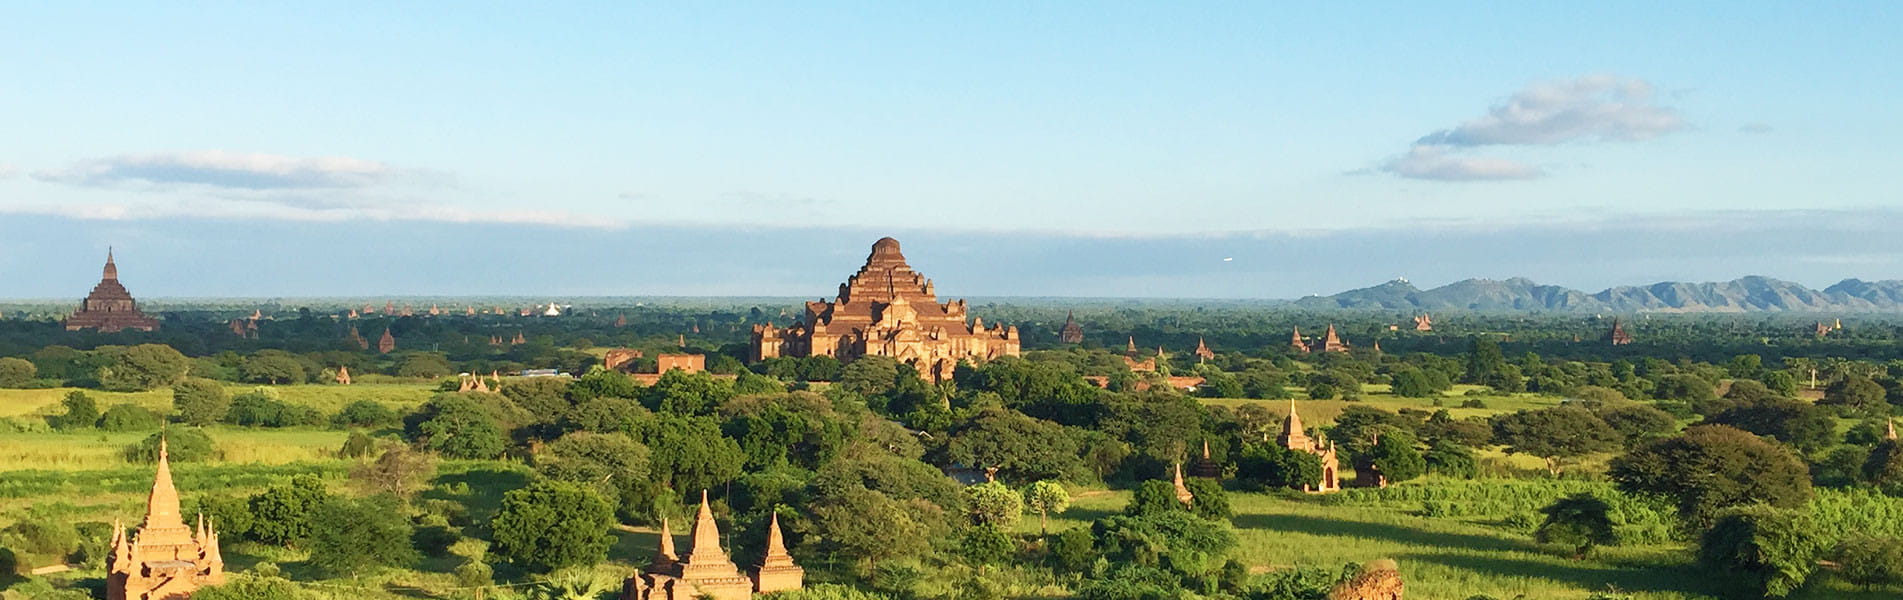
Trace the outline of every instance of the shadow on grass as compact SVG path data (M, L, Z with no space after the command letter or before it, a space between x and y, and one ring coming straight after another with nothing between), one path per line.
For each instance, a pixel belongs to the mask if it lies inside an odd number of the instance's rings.
M1602 591L1611 586L1627 592L1670 592L1714 595L1722 591L1689 565L1653 565L1622 568L1607 566L1595 566L1591 563L1557 564L1508 558L1436 553L1413 553L1396 556L1397 560L1430 563L1473 572L1553 581L1587 590Z
M484 527L497 513L504 493L527 486L530 480L530 473L518 466L477 466L467 470L445 473L434 481L435 486L423 494L424 499L448 500L460 503L467 507L469 521Z
M617 528L611 532L614 538L608 553L608 560L637 565L645 565L652 562L659 550L659 532L635 531ZM689 548L676 535L675 544L677 549Z
M1497 537L1429 531L1390 524L1283 514L1247 514L1235 516L1233 523L1237 528L1383 540L1431 546L1457 547L1496 552L1540 552L1540 548L1531 542L1510 540Z

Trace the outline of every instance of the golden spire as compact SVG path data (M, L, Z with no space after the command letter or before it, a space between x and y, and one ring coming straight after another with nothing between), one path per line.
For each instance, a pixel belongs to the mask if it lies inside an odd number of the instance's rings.
M169 451L167 439L161 437L154 485L148 498L147 513L141 528L141 535L146 536L158 530L185 530L186 526L182 520L179 506L180 502L169 465Z
M766 563L772 563L777 558L789 556L784 544L783 536L777 516L777 511L771 515L768 535L766 555Z
M663 517L659 538L659 550L656 562L678 562L678 556L676 553L673 536L671 533L668 520Z
M1180 462L1173 464L1173 484L1175 496L1179 501L1188 504L1193 500L1193 495L1187 488L1183 476Z
M707 491L703 490L702 499L692 537L694 541L686 562L699 564L726 562L727 558L720 544L720 535L708 499Z

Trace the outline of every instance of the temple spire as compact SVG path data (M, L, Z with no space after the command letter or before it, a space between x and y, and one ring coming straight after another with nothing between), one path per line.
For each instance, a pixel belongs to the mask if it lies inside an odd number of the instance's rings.
M766 556L767 562L772 562L775 558L788 556L776 511L770 518Z
M117 280L118 274L113 254L113 251L109 245L108 255L103 270L102 278L108 280Z
M690 564L699 563L699 564L725 562L726 558L725 552L720 546L720 535L709 503L707 491L703 490L702 498L693 532L693 544L687 559Z
M664 562L668 563L677 562L679 558L676 552L673 536L670 529L668 520L663 517L659 538L659 549L656 563Z
M163 530L184 530L186 526L180 517L179 499L170 468L168 443L165 438L161 437L154 485L148 498L148 509L141 529L142 533Z
M1899 440L1895 424L1893 419L1891 419L1886 421L1886 434L1885 438L1888 440Z

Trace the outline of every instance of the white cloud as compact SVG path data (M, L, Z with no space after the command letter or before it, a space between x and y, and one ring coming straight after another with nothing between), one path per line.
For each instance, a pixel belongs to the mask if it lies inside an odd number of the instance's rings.
M1390 159L1379 168L1383 171L1407 178L1447 181L1518 180L1539 178L1545 176L1545 172L1537 167L1507 159L1450 155L1448 147L1429 145L1415 145L1407 154Z
M304 158L265 154L212 151L131 155L85 160L63 168L36 172L33 176L43 181L90 187L197 187L238 190L294 190L363 188L402 178L414 174L380 162L344 157L324 157Z
M1514 94L1503 104L1493 106L1486 115L1422 137L1416 144L1455 146L1506 145L1551 145L1574 141L1642 141L1683 129L1686 124L1676 110L1654 104L1652 86L1643 80L1602 74L1586 76L1571 80L1533 84Z
M1515 93L1503 103L1491 107L1486 115L1429 134L1416 140L1406 154L1386 160L1377 170L1406 178L1446 181L1474 181L1527 179L1545 176L1543 169L1508 159L1464 156L1460 153L1479 146L1547 146L1575 142L1634 142L1647 140L1683 129L1687 124L1676 110L1653 103L1653 87L1645 80L1602 74L1561 81L1535 83Z
M487 210L416 200L390 201L326 207L301 206L274 201L208 197L144 198L97 202L65 202L41 204L0 204L0 214L26 214L60 216L78 219L123 221L178 218L245 219L312 222L373 221L404 221L462 223L501 223L601 229L625 228L627 222L616 219L558 211L521 209Z

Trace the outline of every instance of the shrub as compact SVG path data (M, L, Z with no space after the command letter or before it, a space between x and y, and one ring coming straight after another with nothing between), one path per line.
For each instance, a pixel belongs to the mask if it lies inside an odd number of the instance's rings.
M967 509L974 525L1001 528L1009 527L1015 524L1024 511L1023 495L995 480L981 484L964 488Z
M1063 532L1053 538L1049 545L1049 559L1053 568L1066 572L1079 572L1089 567L1097 557L1093 548L1095 542L1089 528L1074 528Z
M100 418L98 426L103 430L117 432L126 432L156 430L162 426L163 422L159 416L151 411L140 406L128 403L115 405L107 410Z
M994 525L978 525L967 529L959 544L959 551L967 561L973 564L999 564L1010 558L1015 549L1015 544L1011 537Z
M174 413L179 421L198 426L205 426L222 421L229 410L230 400L224 388L216 382L204 379L193 378L181 382L173 387L173 399Z
M0 358L0 388L18 388L28 386L37 377L37 367L31 362L23 359L12 357Z
M66 394L62 401L66 412L54 419L55 425L61 429L81 429L94 427L101 416L93 399L83 392L75 390Z
M1220 484L1213 480L1197 478L1186 481L1186 486L1192 494L1191 511L1201 517L1211 520L1226 521L1233 517L1234 513L1226 493Z
M332 422L337 427L351 427L374 428L391 427L399 424L399 417L395 411L379 403L368 400L358 400L346 406L333 417Z
M374 439L360 431L352 431L338 452L339 458L362 458L367 457L374 453L376 444Z
M138 443L129 446L126 451L126 459L131 462L144 463L153 463L157 461L159 446L164 439L168 452L168 457L171 462L198 462L212 460L218 458L218 452L213 439L201 429L193 428L176 428L152 434Z
M1723 512L1701 538L1698 554L1699 561L1705 567L1728 575L1725 579L1742 591L1757 597L1777 598L1786 596L1803 585L1811 573L1822 548L1814 534L1812 522L1802 514L1761 505L1755 505Z
M386 495L359 500L332 499L318 510L309 540L310 563L333 575L356 575L385 567L406 566L421 559L411 542L415 532L393 499Z
M1903 539L1859 536L1842 541L1832 552L1833 559L1840 567L1839 573L1845 580L1867 587L1890 585L1903 585Z
M1545 519L1536 531L1535 538L1542 543L1558 544L1573 550L1573 558L1582 558L1596 546L1610 544L1616 541L1607 503L1588 493L1580 493L1563 499L1542 509Z
M610 506L591 489L580 485L561 482L540 482L507 493L491 525L498 556L534 571L546 572L564 567L593 565L604 559L612 537L608 534L614 520Z

